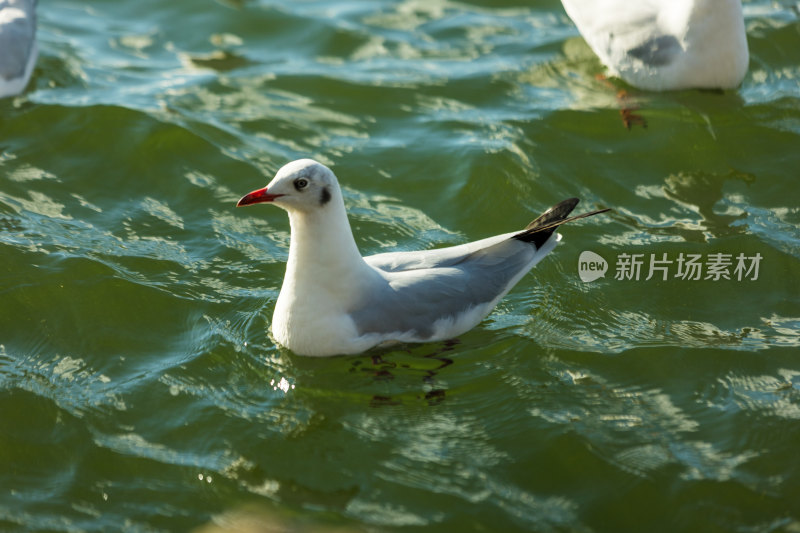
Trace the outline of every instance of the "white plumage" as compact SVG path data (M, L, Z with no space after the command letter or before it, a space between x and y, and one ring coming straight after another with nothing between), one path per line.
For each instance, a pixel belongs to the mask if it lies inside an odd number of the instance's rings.
M36 62L38 50L35 38L36 32L36 0L0 0L0 98L18 94L23 91L29 80Z
M612 74L641 89L658 91L696 88L719 89L735 88L741 83L747 71L749 58L742 8L740 0L562 0L565 9L585 40Z

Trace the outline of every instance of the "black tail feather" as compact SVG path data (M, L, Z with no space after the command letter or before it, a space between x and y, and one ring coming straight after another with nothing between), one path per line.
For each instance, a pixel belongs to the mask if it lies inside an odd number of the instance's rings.
M557 204L528 224L525 230L513 236L516 239L534 244L538 249L546 242L555 231L557 227L565 223L584 218L609 211L609 208L594 211L570 217L568 216L579 202L579 198L569 198Z

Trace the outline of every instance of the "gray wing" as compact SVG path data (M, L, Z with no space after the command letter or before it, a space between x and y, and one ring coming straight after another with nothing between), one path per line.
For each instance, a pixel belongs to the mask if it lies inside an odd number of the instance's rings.
M35 12L36 2L31 0L0 0L0 49L0 76L3 80L8 81L24 76L29 59L35 48L36 18ZM20 10L23 16L11 18L9 15L13 10Z
M652 38L643 43L628 50L626 54L643 62L644 64L655 67L662 67L670 64L683 52L683 48L677 38L671 35L661 35Z
M489 313L494 305L514 286L521 277L554 248L559 238L554 232L560 224L609 211L605 209L568 217L580 200L576 198L568 198L550 208L519 232L505 234L458 246L438 250L381 254L365 258L366 262L375 269L383 283L377 283L349 313L361 335L402 333L412 335L415 340L426 340L437 334L439 338L457 335L475 325Z
M485 254L502 256L507 248L497 246L512 238L532 245L535 251L543 248L550 239L557 226L574 220L607 211L607 209L583 214L573 217L568 216L579 202L579 198L567 198L547 210L527 225L524 230L495 236L465 244L447 248L424 251L383 253L364 258L367 263L377 269L387 272L391 272L448 267L483 256Z
M409 270L377 270L387 283L368 294L350 314L360 334L376 333L380 334L409 333L420 339L429 339L435 332L435 322L450 318L454 323L466 314L476 313L470 320L476 324L491 311L491 306L509 290L535 263L555 246L555 242L539 251L530 244L504 236L484 240L500 240L494 244L463 253L467 245L432 251L414 257L415 252L409 252L389 263L398 268L401 262L418 266ZM432 267L421 267L422 263L437 264ZM368 261L374 268L378 261Z
M496 243L503 242L516 233L508 233L469 243L450 247L430 250L401 252L392 252L373 255L364 258L369 265L385 272L398 272L402 271L446 267L464 259L469 254Z

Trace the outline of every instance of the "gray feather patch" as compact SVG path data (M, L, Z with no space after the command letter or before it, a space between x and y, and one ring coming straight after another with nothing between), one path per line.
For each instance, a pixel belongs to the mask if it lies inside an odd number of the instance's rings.
M628 50L627 54L640 60L648 65L655 66L664 66L670 64L673 60L682 50L682 48L677 38L671 35L663 35L653 38L632 49Z

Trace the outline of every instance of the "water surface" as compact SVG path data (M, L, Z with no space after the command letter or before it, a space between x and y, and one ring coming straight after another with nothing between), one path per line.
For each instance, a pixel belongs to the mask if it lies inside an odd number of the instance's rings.
M41 56L28 92L0 105L0 529L39 531L184 531L241 517L286 527L392 531L794 531L800 528L800 424L800 193L800 22L795 2L758 0L744 3L751 57L750 71L738 92L627 93L649 127L623 128L615 89L596 79L602 68L556 1L214 1L132 2L44 0L39 6ZM238 197L265 184L282 164L299 157L313 157L333 167L342 183L358 245L364 254L450 245L515 230L564 197L579 196L582 209L613 207L615 213L563 228L564 241L477 328L456 340L346 358L302 358L275 345L267 333L287 257L289 233L285 213L268 206L234 210ZM727 279L677 277L679 257L698 256L706 267L718 253L730 260ZM605 277L586 284L578 276L578 256L589 249L610 263ZM640 279L616 279L620 257L642 254ZM760 257L759 274L735 271L737 256Z

